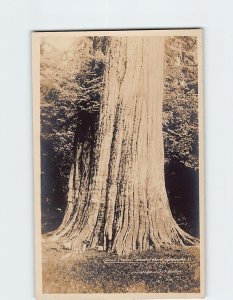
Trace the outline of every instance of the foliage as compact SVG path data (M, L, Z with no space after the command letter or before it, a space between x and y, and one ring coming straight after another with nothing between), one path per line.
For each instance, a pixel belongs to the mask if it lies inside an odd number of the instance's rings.
M64 193L67 188L67 182L71 164L74 158L74 154L75 136L79 127L78 124L84 122L83 118L87 113L90 118L98 112L103 90L104 61L106 52L107 38L94 37L90 38L73 39L70 43L69 49L57 48L56 46L61 41L57 40L44 39L41 44L41 137L42 145L47 145L42 150L42 156L48 156L49 147L48 144L52 145L53 152L56 163L59 170L59 174L62 178Z
M171 37L166 40L165 47L165 77L164 92L163 115L163 130L166 162L168 162L175 158L186 166L196 169L198 168L198 75L197 52L197 41L195 37Z

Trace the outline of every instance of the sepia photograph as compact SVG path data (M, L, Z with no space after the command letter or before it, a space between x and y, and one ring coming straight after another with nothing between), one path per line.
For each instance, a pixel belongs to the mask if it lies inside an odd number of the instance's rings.
M205 296L204 229L204 175L203 122L202 29L161 30L32 32L33 97L35 233L36 287L37 299L76 299L78 294L79 299L172 298L201 298Z

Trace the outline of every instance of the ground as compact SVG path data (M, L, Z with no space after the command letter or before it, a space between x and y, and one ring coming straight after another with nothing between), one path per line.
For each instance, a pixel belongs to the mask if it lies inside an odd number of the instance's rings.
M123 293L132 292L165 293L167 292L198 293L200 284L199 251L199 247L189 247L170 250L164 250L156 251L152 249L143 253L134 253L127 257L120 257L114 254L100 251L89 250L82 254L70 255L70 252L58 249L56 243L53 244L44 239L43 244L43 293Z

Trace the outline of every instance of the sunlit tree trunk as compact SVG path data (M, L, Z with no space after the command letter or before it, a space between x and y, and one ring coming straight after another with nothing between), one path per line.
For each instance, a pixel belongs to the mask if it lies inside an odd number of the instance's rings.
M105 73L105 92L101 105L97 132L84 141L77 143L76 152L76 160L72 167L70 175L67 209L62 224L54 234L53 238L62 244L65 248L80 252L88 248L100 248L106 251L115 252L121 255L130 253L135 250L141 251L151 248L170 247L174 245L194 245L197 241L182 230L176 223L170 211L165 185L164 172L164 159L162 127L163 71L164 37L112 37L109 47L107 67ZM90 138L95 139L94 147L90 142Z

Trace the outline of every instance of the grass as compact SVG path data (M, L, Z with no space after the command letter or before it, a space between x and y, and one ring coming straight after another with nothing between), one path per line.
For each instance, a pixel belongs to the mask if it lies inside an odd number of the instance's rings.
M158 251L150 250L140 254L134 253L127 257L120 257L111 253L99 251L89 250L84 253L70 256L68 252L64 251L59 251L49 244L43 243L43 293L125 293L129 292L146 293L168 293L166 292L183 293L198 293L200 285L199 248L195 247Z

